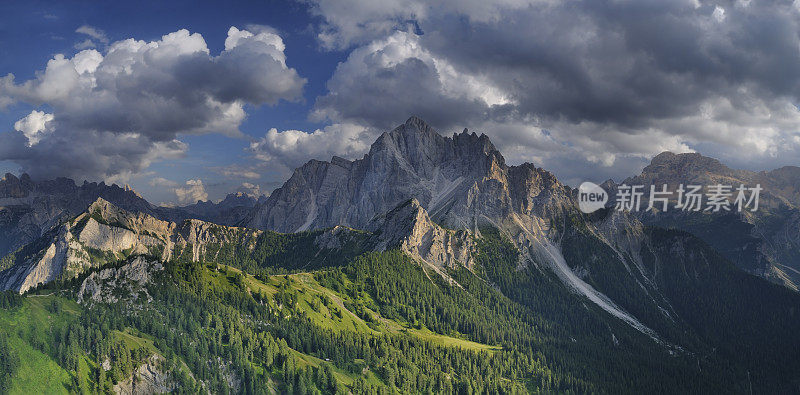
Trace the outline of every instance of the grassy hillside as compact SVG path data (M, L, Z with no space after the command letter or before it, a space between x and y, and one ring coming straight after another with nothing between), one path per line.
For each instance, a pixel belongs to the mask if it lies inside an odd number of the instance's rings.
M147 283L94 278L100 300L76 304L78 289L88 273L71 282L54 284L26 297L0 294L0 357L7 381L0 380L0 388L16 393L107 392L155 355L161 356L157 371L178 393L417 393L632 392L647 393L738 392L746 388L746 372L753 371L752 379L779 391L792 388L766 369L785 373L786 369L751 367L770 357L744 349L754 361L744 362L725 346L716 354L708 352L724 342L700 331L724 321L728 327L738 317L748 318L747 332L719 331L739 336L777 333L757 329L759 309L750 307L751 315L734 314L726 296L745 297L744 293L724 293L744 283L749 293L762 293L761 301L778 305L765 310L785 328L796 328L793 310L786 308L797 296L764 289L763 283L724 271L703 273L702 281L686 281L678 275L693 268L674 265L662 275L660 286L672 289L663 295L686 320L649 319L653 307L640 291L625 293L634 277L617 280L610 274L620 268L593 263L586 281L620 300L668 341L659 343L567 289L544 264L519 265L519 251L498 231L486 228L477 243L474 268L448 269L457 286L450 285L399 251L361 253L365 235L352 232L350 244L339 250L311 249L319 233L307 232L295 235L265 233L250 244L210 246L198 262L178 250L172 261L149 266ZM585 234L574 230L564 240L568 262L590 261L596 254L610 255L610 251L598 249ZM651 233L657 259L671 258L671 235ZM766 340L738 342L742 344L790 344ZM704 281L724 281L704 292ZM781 354L788 361L795 351L786 349ZM692 299L703 304L692 311ZM714 307L723 307L724 313L713 313ZM643 259L650 266L656 255ZM131 261L113 263L115 269ZM698 298L677 299L688 294Z
M34 295L21 300L21 305L13 309L0 309L0 338L8 344L10 355L4 355L5 359L16 359L14 372L9 375L6 390L10 393L26 394L35 393L67 393L76 376L70 373L56 363L50 355L54 353L52 340L54 335L62 330L67 325L75 320L81 308L73 302L54 296L40 296Z
M309 318L314 324L324 328L338 331L346 330L375 335L384 334L408 334L444 346L452 346L474 351L497 351L503 347L484 344L467 340L464 335L450 336L441 335L423 327L414 328L410 323L397 319L388 319L378 314L374 300L367 294L362 294L356 297L324 287L317 281L314 273L297 273L258 278L244 273L241 278L246 286L247 291L266 301L279 310L287 307L287 316L294 314ZM241 271L235 268L220 265L208 267L218 273L223 273L229 282L236 283ZM322 271L315 274L324 278L326 272Z
M74 290L67 289L45 296L32 295L22 298L21 305L0 310L0 322L6 323L2 333L9 337L10 347L23 361L13 369L10 391L16 393L108 392L112 385L130 376L131 372L153 354L165 356L167 375L184 390L191 392L204 387L220 392L236 392L305 391L369 393L381 388L416 392L420 384L432 390L476 386L471 382L488 382L465 373L464 363L477 366L501 348L472 341L457 333L445 335L400 319L390 319L382 316L369 294L351 295L321 285L316 277L327 272L301 273L255 277L229 266L212 263L202 264L177 261L169 264L148 288L153 298L149 303L138 305L129 300L80 306L74 302ZM491 384L511 390L524 388L524 383L504 378ZM413 385L409 379L420 375L419 366L424 366L433 375L425 381ZM409 356L407 346L419 351Z

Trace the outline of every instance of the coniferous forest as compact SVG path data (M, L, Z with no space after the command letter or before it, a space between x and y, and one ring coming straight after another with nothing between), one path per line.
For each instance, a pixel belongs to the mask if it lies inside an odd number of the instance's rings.
M103 298L90 298L90 290L80 287L100 271L43 286L23 296L9 292L0 293L1 391L13 393L28 384L21 380L35 370L48 378L36 378L35 387L43 392L110 393L143 378L137 372L143 365L161 373L160 389L182 393L500 393L558 392L577 393L744 392L752 385L780 393L794 385L781 379L799 366L791 357L798 344L782 342L769 331L798 330L797 319L776 307L797 302L797 295L730 268L720 258L713 285L687 283L677 274L664 273L663 286L676 292L668 297L692 330L680 332L664 324L658 331L666 336L656 342L563 288L553 274L534 265L519 269L517 248L496 229L485 228L477 241L476 266L449 270L457 286L430 272L400 251L360 252L355 248L336 255L309 254L308 236L265 233L252 250L232 247L218 258L194 262L184 253L163 264L150 257L147 283L102 282ZM725 305L740 299L725 282L744 284L741 293L751 295L748 282L762 293L737 310ZM748 312L757 305L765 307L777 326L758 326L759 315ZM657 240L686 237L681 232L652 230ZM294 267L290 262L318 262L309 269ZM575 246L574 254L589 253L591 246ZM136 258L129 258L112 266L123 268ZM691 353L671 344L691 345Z

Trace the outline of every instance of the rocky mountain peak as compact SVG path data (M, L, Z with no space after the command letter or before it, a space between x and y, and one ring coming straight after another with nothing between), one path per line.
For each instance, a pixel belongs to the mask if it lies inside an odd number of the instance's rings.
M0 181L0 197L22 198L27 196L34 187L33 183L28 175L24 172L20 178L10 173L6 173L4 177Z
M98 211L101 212L106 212L113 208L117 209L115 206L103 198L99 197L92 203L91 203L87 209L87 211L92 212Z
M140 194L135 190L128 184L125 184L122 191L130 193L137 197L141 199L144 199L142 195Z
M390 211L400 204L412 198L437 222L456 229L472 229L480 223L510 218L512 213L523 211L526 216L534 210L544 210L547 204L566 199L557 180L549 173L531 166L509 167L500 153L485 134L479 135L466 129L449 137L441 135L418 117L411 117L405 123L379 136L365 157L354 162L335 157L330 162L310 161L295 171L290 179L264 202L256 206L253 219L246 224L256 228L287 232L325 228L341 225L363 229L374 216ZM554 189L560 197L548 194L549 189Z
M125 217L132 216L132 213L122 209L101 197L98 197L95 201L90 204L86 210L89 215L93 215L104 220L108 220L120 217Z
M347 169L348 169L352 166L353 161L343 158L337 156L333 156L331 160L331 164Z
M725 176L735 176L736 171L729 168L721 163L716 159L704 156L698 153L687 153L677 154L667 151L658 155L652 159L650 164L643 169L641 176L649 179L654 177L658 177L669 181L669 179L681 177L685 178L694 177L702 177L706 175Z
M481 165L482 171L488 169L494 164L500 167L505 167L505 160L485 134L478 135L465 129L460 133L456 133L451 137L442 136L434 129L418 117L412 116L403 124L391 131L381 135L371 147L368 158L383 160L388 157L399 162L424 175L430 168L438 166L444 162L461 161L463 165Z
M492 156L496 158L505 165L505 161L500 152L496 148L486 134L482 133L478 135L474 132L470 133L466 127L462 132L453 134L452 139L456 147L463 147L467 149L474 150L488 156Z
M417 171L423 170L433 162L438 161L442 156L446 143L444 137L440 135L422 120L416 117L411 117L403 124L391 131L383 133L372 145L368 155L369 158L390 157Z
M402 138L406 139L410 142L423 142L427 141L438 140L442 137L439 133L423 120L416 116L412 116L392 131L383 133L396 139Z

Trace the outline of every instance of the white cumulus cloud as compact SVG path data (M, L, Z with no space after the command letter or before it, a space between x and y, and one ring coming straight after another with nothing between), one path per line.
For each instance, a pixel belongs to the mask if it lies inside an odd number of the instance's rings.
M208 195L202 182L200 179L191 179L186 181L185 186L176 188L175 193L177 197L178 203L183 205L196 203L198 201L204 201L208 200Z
M86 49L71 56L56 54L33 79L17 82L12 73L0 78L0 107L15 102L47 106L53 110L45 124L51 129L36 128L43 123L29 115L14 132L0 134L0 160L12 160L34 176L65 176L109 179L140 172L153 161L183 155L187 146L179 140L181 135L213 133L240 136L239 126L246 117L245 105L274 105L280 100L299 100L306 80L286 64L285 47L280 36L266 28L254 33L231 26L227 36L225 50L213 56L200 34L182 30L167 34L155 41L128 39L110 43L104 51ZM83 25L78 31L96 40L106 37L101 31Z
M334 155L352 158L365 152L373 140L373 133L365 128L355 124L335 124L309 133L298 130L292 130L278 131L275 127L268 130L264 137L251 143L249 150L256 158L265 161L275 161L290 168L296 167L310 159L328 160Z
M54 118L53 114L49 114L41 111L32 111L29 115L17 121L14 125L15 130L22 132L28 141L27 144L29 147L37 144L44 134L52 131L52 125L50 124Z

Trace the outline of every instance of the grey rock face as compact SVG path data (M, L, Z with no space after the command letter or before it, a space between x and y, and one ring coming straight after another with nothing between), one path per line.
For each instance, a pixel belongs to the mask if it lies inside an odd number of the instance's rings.
M179 224L161 220L146 214L126 211L99 197L84 213L69 221L22 249L12 260L12 266L0 273L0 290L13 290L22 293L38 285L56 280L73 278L89 269L101 267L108 263L118 262L137 255L146 255L163 262L171 259L173 253L185 254L193 260L198 261L207 254L209 245L218 246L225 243L252 243L261 232L253 230L222 226L198 220L186 220Z
M450 268L455 268L462 265L471 270L475 266L472 254L474 250L474 240L468 232L463 230L456 231L445 229L434 223L416 199L410 199L383 216L376 217L367 227L376 233L374 250L382 251L392 248L398 248L407 254L448 280L452 281L445 269Z
M479 225L501 221L515 221L514 217L526 218L533 214L545 215L550 211L560 211L569 198L567 189L550 173L529 164L516 167L506 165L504 159L485 135L465 132L448 137L441 136L420 119L413 117L394 130L381 135L362 159L351 161L335 157L330 162L310 161L296 170L289 180L254 210L253 218L246 225L256 228L287 232L324 228L340 225L363 229L376 216L387 212L408 199L415 198L436 222L452 228L476 230Z
M640 175L626 179L624 183L631 185L645 185L645 207L650 184L659 188L666 183L669 191L675 191L679 184L709 185L720 184L737 187L741 184L750 187L760 184L763 189L760 195L758 211L708 213L673 210L674 198L667 212L639 212L635 215L646 224L664 227L673 227L690 232L711 245L739 267L751 273L796 290L800 284L800 168L789 166L767 172L756 172L732 169L714 159L696 153L682 154L664 152L655 157ZM609 182L603 186L612 193L616 191L616 184Z
M77 186L72 180L63 178L47 181L35 182L25 173L19 178L7 173L0 183L0 257L12 252L52 230L60 224L86 210L89 205L100 197L118 206L130 211L156 215L152 206L134 191L127 187L84 182L81 186Z
M148 358L146 362L138 367L131 376L117 383L113 388L114 393L122 395L141 395L150 394L167 393L175 390L178 386L172 380L170 376L167 372L162 371L161 367L165 361L162 356L155 354Z
M142 256L134 258L131 262L117 268L109 268L90 274L82 283L78 295L78 303L100 302L105 303L113 303L119 300L117 295L124 293L129 295L134 301L139 298L139 294L144 295L144 303L151 299L144 286L149 282L152 273L163 270L162 264L157 261L150 262Z

